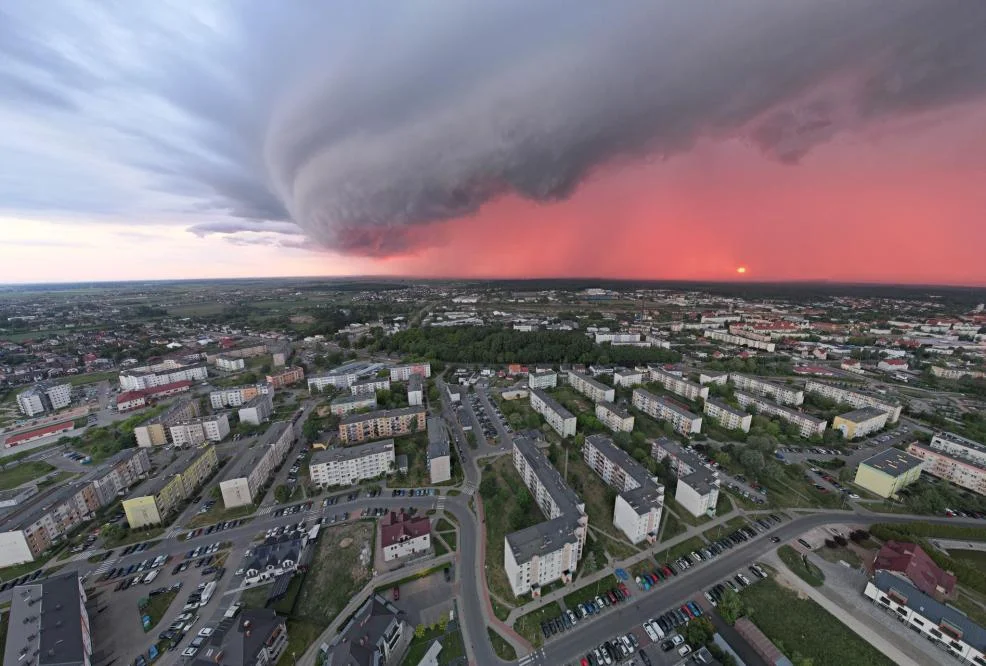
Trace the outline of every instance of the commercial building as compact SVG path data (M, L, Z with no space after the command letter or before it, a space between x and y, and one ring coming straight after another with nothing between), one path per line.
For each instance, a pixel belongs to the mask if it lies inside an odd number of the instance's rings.
M608 437L596 434L586 438L583 447L583 457L587 465L597 473L605 483L615 488L618 493L614 505L613 524L622 531L633 544L646 540L651 543L656 541L664 505L664 487L642 466Z
M427 552L431 550L430 527L430 519L425 515L412 516L405 513L402 508L399 512L391 512L387 523L381 526L381 546L385 562L390 562L397 559Z
M696 454L667 438L660 438L652 443L651 455L659 462L666 458L670 458L671 466L678 479L675 496L676 502L694 516L715 516L720 488L720 482L717 471L708 468Z
M134 428L134 433L138 447L147 448L166 445L168 443L169 429L174 425L194 418L199 415L199 404L197 400L182 398L173 403L164 413Z
M418 406L423 404L424 400L424 381L421 375L415 374L409 378L407 388L407 398L409 406Z
M413 628L407 623L405 614L379 594L374 594L361 606L333 640L327 651L323 666L390 666L401 663L413 635Z
M565 584L571 582L583 552L588 526L588 519L584 504L564 482L559 472L552 466L533 440L519 437L513 441L512 459L515 467L534 498L546 520L542 523L505 535L504 568L514 596L530 593L535 597L540 597L542 587L560 579Z
M272 478L275 471L282 463L295 441L294 429L288 422L279 421L272 424L264 434L257 447L247 455L241 455L226 473L225 478L219 485L225 508L229 509L256 503L260 499L260 491Z
M298 366L286 368L277 373L266 375L266 383L270 384L274 389L278 389L295 384L304 380L304 369Z
M892 399L825 383L815 380L808 380L805 386L805 391L833 400L839 403L846 404L853 408L861 408L869 406L878 408L889 413L889 423L896 423L900 416L902 408L900 403Z
M3 655L3 664L29 666L90 666L94 649L86 605L87 597L76 570L40 579L36 582L18 586L12 590L7 628L6 645Z
M548 424L562 437L574 436L576 431L576 417L559 403L551 396L541 389L530 389L530 404L534 411L543 416Z
M594 402L600 402L604 401L611 402L615 401L615 389L604 384L584 374L573 371L569 371L567 377L569 384L576 390L586 396Z
M345 416L352 413L364 410L372 410L376 409L378 405L375 393L370 394L348 395L344 395L331 401L330 406L331 413L340 416Z
M390 381L407 381L411 375L416 374L420 375L425 378L429 378L431 375L430 363L417 363L395 366L390 369Z
M890 540L885 543L875 556L870 568L871 572L886 571L906 579L924 593L941 602L955 597L957 579L955 575L940 568L918 544Z
M758 340L717 330L705 329L703 332L704 337L716 341L738 346L742 346L769 352L775 352L776 346L774 342Z
M540 389L557 388L557 373L550 370L543 371L536 371L528 375L528 387Z
M367 380L357 381L353 383L349 386L350 391L353 396L359 396L374 395L379 391L387 391L391 390L390 378L385 377L383 378L372 378Z
M136 488L122 504L129 526L134 529L151 525L163 524L178 507L182 501L192 496L218 467L218 459L214 445L209 445L202 449L195 449L181 453L177 459L156 475L148 479Z
M71 402L71 385L66 383L62 384L41 382L17 395L17 403L21 412L29 417L48 412L53 412L68 406Z
M854 482L858 485L873 493L885 498L896 498L901 489L918 480L922 470L923 460L914 455L890 448L865 460L860 463L855 476Z
M271 384L263 383L259 383L254 385L248 385L226 388L210 392L210 400L211 406L215 409L220 409L228 407L239 407L247 403L260 395L268 395L273 396L274 390Z
M632 432L635 420L628 410L613 403L609 402L597 402L595 409L595 415L606 427L615 432Z
M308 378L307 382L309 391L322 391L328 388L346 389L356 382L358 377L357 372L340 372L317 376Z
M353 446L321 450L314 452L309 463L311 482L320 487L352 485L364 480L376 478L396 471L396 463L394 439L386 439Z
M153 365L134 368L120 373L119 378L121 391L134 391L148 389L183 381L194 382L207 380L208 374L205 364L186 365L171 359L167 359L161 363Z
M776 417L797 427L800 435L806 439L816 435L821 436L825 430L827 422L804 412L799 411L764 398L741 391L735 391L735 396L740 405L745 408L753 408L763 415Z
M737 373L730 373L730 379L736 388L759 397L768 397L778 404L798 406L804 403L804 392L797 388Z
M8 436L3 441L4 448L10 448L65 432L70 431L74 429L74 421L70 420L51 424L40 427L24 430Z
M173 444L178 447L196 446L207 441L220 442L231 433L227 414L220 413L194 419L171 426L169 430Z
M908 581L885 571L877 571L871 580L867 581L863 594L878 607L882 608L892 617L931 642L959 663L986 666L986 629L972 621L966 614L927 595Z
M339 439L343 444L399 436L422 430L426 427L426 410L422 405L397 409L376 411L363 414L353 414L342 419L339 426Z
M649 373L651 380L661 384L666 390L681 396L689 400L695 401L707 398L709 394L709 387L689 381L680 376L675 375L658 368L653 367L649 369Z
M284 653L288 644L288 632L285 618L270 609L249 609L241 611L234 619L223 621L204 642L188 666L213 666L229 664L231 666L274 666Z
M931 369L932 374L937 377L952 380L958 380L966 377L973 378L981 378L986 377L986 372L964 368L945 367L935 365Z
M274 413L272 394L261 394L253 398L241 406L238 410L238 418L241 423L248 423L254 425L259 425L271 418Z
M721 426L727 429L734 430L740 430L744 432L749 432L752 421L752 415L740 409L735 408L723 401L713 398L706 398L704 405L704 413L715 421Z
M940 448L934 448L914 442L908 445L907 452L923 461L923 471L931 475L945 480L982 495L986 495L986 465L974 453L963 455L955 455Z
M675 431L687 435L701 433L702 418L688 410L685 406L661 396L656 396L643 389L638 388L633 390L632 399L632 405L654 419L669 421Z
M451 462L449 437L444 423L440 417L430 417L427 421L428 444L427 455L430 481L433 485L449 481L451 477Z
M841 432L844 438L850 440L859 437L864 437L885 427L890 413L875 407L864 407L837 416L833 419L832 428Z
M703 385L709 385L713 384L720 385L726 385L728 380L729 372L711 371L702 371L699 376L699 383Z
M164 398L186 392L190 389L192 381L184 380L168 384L159 385L152 388L120 392L116 399L116 407L119 412L126 412L146 406L150 400Z
M223 354L216 357L215 365L217 369L228 372L234 372L244 370L246 364L244 358L236 358Z

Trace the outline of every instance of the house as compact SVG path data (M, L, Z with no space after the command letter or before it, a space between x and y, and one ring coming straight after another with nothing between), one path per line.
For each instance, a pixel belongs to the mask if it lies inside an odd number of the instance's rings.
M919 545L913 543L892 541L886 542L875 556L870 571L887 571L903 577L924 593L939 601L954 598L957 579L955 575L940 568Z
M385 562L390 562L396 559L409 556L417 553L428 552L431 546L430 531L430 520L425 516L413 517L402 510L398 513L390 512L388 523L381 526L381 544Z
M275 611L267 609L249 609L241 612L237 618L223 620L200 648L189 666L271 666L277 663L288 645L288 632L285 618L278 615Z
M413 631L406 621L404 612L378 594L374 594L360 607L339 633L325 652L324 666L392 666L401 662L413 635Z

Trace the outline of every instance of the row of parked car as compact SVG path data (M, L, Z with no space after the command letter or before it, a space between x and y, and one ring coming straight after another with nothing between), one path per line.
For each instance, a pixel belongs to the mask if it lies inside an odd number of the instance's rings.
M705 594L706 599L714 606L718 606L723 596L728 588L735 592L752 584L758 580L768 578L767 572L758 564L749 565L749 570L753 577L753 580L742 572L740 572L707 590Z
M223 548L229 546L228 542L220 541L207 546L200 546L187 552L184 559L190 560L214 554Z
M392 497L412 497L433 496L437 496L439 492L437 489L418 488L420 489L394 489L392 492Z
M164 566L171 558L171 556L161 555L153 559L146 559L139 563L126 566L114 567L105 572L98 580L98 582L104 582L130 575L134 573L141 573L148 570L157 569Z
M43 571L40 569L34 572L6 582L0 585L0 591L5 591L13 587L31 582L39 578L43 575Z
M202 536L220 532L237 527L245 523L247 519L237 519L218 523L209 526L192 530L186 535L186 539L191 539L200 536Z
M143 542L138 544L134 544L127 546L121 551L120 556L126 556L133 553L142 552L150 548L152 544L149 542Z
M631 632L604 642L587 654L581 660L581 666L597 666L618 663L634 654L634 650L638 649L639 641ZM641 650L640 655L650 663L645 653Z
M546 640L555 635L572 628L585 618L601 612L606 608L629 600L631 595L625 584L619 583L618 585L597 595L594 599L590 599L565 612L558 616L541 622L540 626L543 636Z
M290 515L298 513L303 510L306 511L312 509L313 501L307 501L307 502L286 507L282 507L275 510L273 514L276 518L285 515Z

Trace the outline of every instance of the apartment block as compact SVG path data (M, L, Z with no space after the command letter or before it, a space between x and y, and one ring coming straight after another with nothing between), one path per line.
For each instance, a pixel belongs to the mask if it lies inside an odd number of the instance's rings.
M233 372L240 371L245 369L246 363L243 358L237 358L222 354L217 357L215 363L217 369L228 372Z
M742 346L769 352L774 352L776 348L776 343L769 341L758 340L747 337L736 335L719 330L705 329L703 332L704 337L716 341L737 346Z
M31 417L48 412L53 412L71 405L71 385L67 383L41 382L17 395L17 403L21 412L27 416Z
M248 385L226 388L210 392L210 404L215 409L220 409L230 407L239 407L247 403L260 395L270 395L272 398L275 390L271 384L263 383L252 385Z
M76 570L46 577L34 582L14 587L10 598L9 615L7 619L6 644L3 654L2 664L30 666L89 666L93 661L94 644L91 633L89 616L86 608L87 596Z
M288 367L277 373L266 375L266 383L270 384L274 389L278 389L295 384L304 380L305 376L303 367Z
M255 425L259 425L269 420L274 413L272 394L260 394L243 404L238 410L238 418L241 423L247 423Z
M729 372L709 371L702 371L699 376L699 383L703 385L709 385L713 384L720 385L726 385L728 380Z
M542 523L505 535L504 566L514 596L531 593L535 598L540 596L541 588L557 580L567 583L571 582L583 552L588 526L588 519L584 504L564 482L559 472L552 466L533 440L519 437L513 441L512 457L515 468L532 494L545 519Z
M328 388L347 389L357 381L358 376L356 372L345 372L343 373L332 373L308 378L307 381L309 391L322 391Z
M345 444L405 435L419 430L423 430L426 426L426 410L422 405L392 410L384 410L361 414L354 414L343 418L339 426L339 437L341 442Z
M529 388L545 389L557 387L557 373L549 370L532 372L528 376L528 384Z
M195 418L199 415L199 401L186 398L182 398L173 403L164 413L134 428L134 433L138 447L147 448L166 445L168 440L170 426Z
M644 372L639 370L621 369L614 371L614 385L618 387L626 387L630 388L642 384L644 380Z
M654 395L643 389L638 388L633 390L632 399L632 405L654 419L669 421L675 431L687 435L701 433L702 418L688 410L684 405L663 397Z
M350 395L344 395L331 401L330 406L331 413L340 416L345 416L352 413L364 410L373 410L377 408L377 401L375 393L370 394Z
M797 388L738 373L730 373L730 379L738 389L756 396L767 397L779 404L797 406L804 403L804 392Z
M854 481L858 485L884 498L896 498L900 490L919 479L924 461L915 455L890 448L875 455L861 462L858 466Z
M584 374L572 371L569 371L567 377L569 383L573 388L587 397L594 402L613 402L615 399L615 389L604 384Z
M272 478L275 471L283 462L295 441L295 433L290 423L278 420L269 427L256 447L247 455L241 455L226 473L225 478L219 484L225 508L229 509L258 502L261 498L261 491Z
M159 385L152 388L128 391L123 391L116 396L116 409L122 413L147 406L148 400L168 397L188 392L193 382L185 380L163 385Z
M415 374L409 378L407 385L407 397L409 406L418 406L424 404L424 381L421 375Z
M394 439L386 439L353 446L315 451L312 455L309 466L312 483L320 487L337 486L346 486L358 483L363 480L376 478L396 471L396 461Z
M675 495L676 502L694 516L715 516L720 487L718 472L706 466L702 460L691 449L685 448L668 438L661 438L652 442L651 455L659 462L666 458L670 459L672 469L676 474L678 480Z
M357 396L375 395L379 391L387 391L391 390L391 383L389 378L372 378L367 380L357 381L351 384L349 388L352 395Z
M930 444L930 448L955 457L967 459L982 465L986 465L986 445L950 432L941 431L934 434Z
M704 413L715 421L721 426L727 429L749 432L752 421L752 415L740 409L735 408L727 403L718 399L712 398L706 398L704 405Z
M205 356L208 363L216 363L220 357L235 358L251 358L264 355L268 352L268 347L265 342L245 344L237 347L228 347L217 353L210 353Z
M427 456L430 480L433 485L449 481L451 477L451 461L449 436L444 423L440 417L429 417L427 423L428 443Z
M861 408L870 406L889 412L889 423L896 423L899 419L902 408L901 404L895 400L881 396L828 384L815 380L808 380L804 390L855 408Z
M207 441L220 442L231 433L227 414L220 413L194 419L171 426L169 430L173 444L178 447L197 446Z
M583 446L583 457L588 466L596 472L605 483L615 488L618 494L614 504L613 524L619 529L635 544L646 540L651 543L656 541L663 509L665 488L648 471L608 437L599 434L587 437Z
M151 525L163 524L179 506L182 501L192 496L218 467L218 459L214 445L209 445L202 449L193 449L180 454L178 458L155 476L148 479L132 491L122 504L130 527L134 529Z
M171 359L168 359L159 364L134 368L121 372L119 376L121 391L132 391L148 389L183 381L197 382L206 380L208 376L207 367L203 364L186 365Z
M649 373L651 380L662 385L666 390L681 396L689 400L695 401L707 398L709 393L709 387L689 381L680 376L675 375L658 368L650 368Z
M615 432L632 432L634 425L634 416L630 414L628 410L613 403L609 402L597 402L595 409L595 415L606 427Z
M425 378L429 378L431 375L430 363L415 363L411 364L400 365L390 368L390 381L407 381L411 375L416 374L420 375Z
M805 413L777 403L762 397L737 390L734 395L743 408L753 408L763 415L775 417L795 425L799 429L799 433L802 437L809 438L815 435L822 435L827 425L826 421Z
M982 495L986 495L986 465L975 455L957 455L938 448L927 446L914 442L908 446L907 452L923 461L922 470L931 475Z
M461 402L462 395L462 391L459 386L449 383L445 385L445 389L449 400L451 404L456 404Z
M531 389L529 397L531 407L539 414L543 416L548 424L562 437L574 436L576 431L576 417L559 403L551 396L541 389Z
M885 427L889 417L889 413L875 407L864 407L836 416L833 420L832 428L841 432L844 438L848 440L866 436Z

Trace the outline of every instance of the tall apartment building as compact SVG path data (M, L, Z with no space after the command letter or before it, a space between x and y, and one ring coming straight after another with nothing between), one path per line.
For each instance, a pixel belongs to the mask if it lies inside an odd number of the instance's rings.
M121 413L145 407L150 399L160 399L188 392L193 382L185 380L168 384L160 385L153 388L120 392L116 399L116 409Z
M264 434L257 447L248 455L241 455L229 470L219 485L225 508L229 509L256 503L261 499L260 492L272 478L275 471L283 462L295 441L295 434L290 422L279 421L272 424Z
M391 381L407 381L411 375L418 374L425 378L429 378L431 375L430 363L415 363L395 366L390 369L390 377Z
M428 441L427 456L430 480L433 485L451 480L451 467L450 444L448 434L442 419L437 417L429 417L427 423Z
M548 424L562 437L574 436L576 431L576 417L542 389L531 389L529 394L530 404L534 411L543 416Z
M133 391L147 389L183 381L197 382L206 380L208 376L207 367L203 364L186 365L171 359L167 359L161 363L148 366L144 366L122 371L119 376L121 391Z
M393 439L386 439L353 446L315 451L312 455L309 466L312 483L320 487L352 485L364 480L376 478L396 471L395 445Z
M758 340L747 337L736 335L723 331L708 329L703 330L704 337L716 341L738 346L743 346L773 353L776 348L776 343L769 341Z
M633 390L632 399L632 405L654 419L669 421L675 431L687 435L701 433L702 418L688 410L685 406L661 396L656 396L643 389L638 388Z
M409 406L418 406L423 404L424 400L424 381L421 375L415 374L409 378L407 386L407 397Z
M778 404L796 406L804 403L804 392L797 388L738 373L730 373L730 379L738 389L757 396L770 398Z
M87 597L76 570L51 576L13 588L10 605L6 643L2 664L30 666L89 666L93 661L94 644L91 635L89 617L86 608Z
M864 407L836 416L833 420L832 428L841 432L846 440L850 440L859 437L864 437L885 427L889 417L889 413L875 407Z
M217 357L215 363L217 369L228 372L235 372L245 369L246 363L243 358L237 358L222 354Z
M604 401L611 402L615 401L615 389L604 384L584 374L573 371L569 371L567 378L570 385L576 390L586 396L594 402L600 402Z
M606 427L615 432L632 432L635 420L633 415L626 409L610 402L597 402L595 409L595 415Z
M907 452L923 461L923 471L930 474L982 495L986 495L986 446L951 433L937 433L930 444L926 445L915 442L908 445Z
M713 398L707 398L704 404L704 413L725 428L733 430L741 430L744 432L749 432L752 421L752 415L733 407L723 401Z
M613 524L624 533L631 542L636 544L646 540L651 543L656 541L664 505L665 490L649 472L608 437L596 434L586 438L583 447L583 457L588 466L596 472L605 483L615 488L618 493L614 505Z
M219 389L210 393L210 400L211 406L215 409L220 409L230 407L238 407L243 405L260 395L269 395L273 398L274 390L273 385L266 383L255 384Z
M720 483L717 470L709 469L695 453L666 438L660 438L652 443L651 455L659 462L666 458L670 459L672 469L676 474L678 480L675 495L676 502L694 516L715 515L719 495Z
M137 484L151 469L150 459L147 451L136 449L124 449L107 460L100 466L96 474L91 480L100 506L105 506L113 501L131 487Z
M272 394L260 394L243 404L238 410L238 417L240 422L258 425L270 419L274 413Z
M199 415L199 401L183 398L176 401L162 414L134 428L134 433L138 447L147 448L166 445L168 442L169 430L171 426L194 418Z
M536 525L505 535L504 566L514 596L530 593L535 597L540 597L541 588L557 580L567 584L571 581L583 552L588 526L588 519L584 504L564 482L558 471L552 466L533 440L518 438L513 441L512 459L515 467L529 489L546 520Z
M557 387L557 373L549 369L544 371L536 371L528 375L528 384L529 388L545 389Z
M736 390L735 396L740 405L745 408L753 407L763 415L776 417L798 427L800 436L807 438L817 435L821 436L824 432L827 422L811 415L779 404L765 398Z
M237 347L226 348L217 353L210 353L205 356L208 363L216 363L220 357L234 358L251 358L264 355L268 352L268 347L266 342L248 344Z
M644 380L644 371L626 369L614 370L614 385L618 387L626 387L630 388L642 384Z
M178 507L182 501L192 496L218 467L218 459L214 445L209 445L202 449L193 449L180 454L178 458L155 476L148 479L132 491L122 504L129 526L133 529L151 525L163 524Z
M180 447L196 446L207 441L216 442L222 441L230 432L228 417L225 413L220 413L197 418L169 427L172 442L175 446Z
M286 368L276 373L267 375L266 378L266 383L270 384L274 389L280 389L284 387L289 386L304 380L305 376L303 367L292 367Z
M649 368L650 379L660 384L667 390L681 396L689 400L695 401L707 398L709 393L709 387L686 380L682 377L669 373L659 368Z
M899 419L902 408L901 404L895 400L881 396L828 384L815 380L808 380L805 387L806 392L815 394L855 408L871 406L889 412L889 423L896 423Z
M349 387L352 396L359 396L374 395L379 391L387 391L391 390L390 378L373 378L352 383Z
M699 383L703 385L709 385L713 384L722 385L726 385L728 380L729 374L728 372L720 371L713 371L707 370L701 372L699 376Z
M854 482L867 490L885 498L896 498L900 490L919 479L924 461L915 455L891 448L880 452L861 462L857 469Z
M51 382L41 382L17 395L17 403L21 412L29 417L48 412L53 412L68 406L71 402L71 385L67 383L60 384Z
M339 372L319 376L309 377L307 381L309 391L321 391L327 388L347 389L357 381L358 375L356 372Z
M363 414L353 414L342 419L339 426L339 439L344 444L405 435L419 430L423 430L426 426L426 409L422 406L414 406L400 409L375 411Z
M331 401L330 406L331 413L340 416L345 416L351 413L364 410L375 410L378 404L375 393L370 394L348 395L344 395Z

